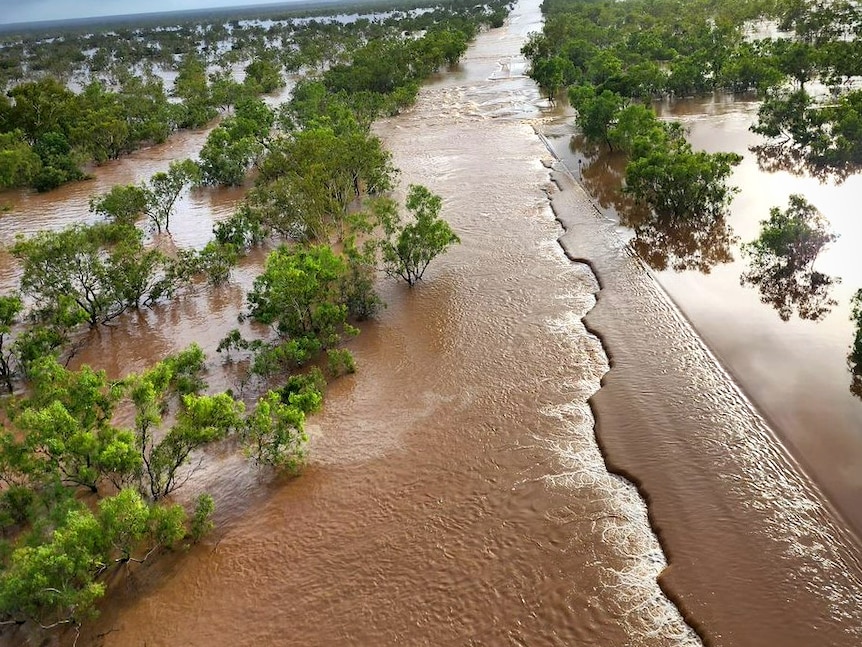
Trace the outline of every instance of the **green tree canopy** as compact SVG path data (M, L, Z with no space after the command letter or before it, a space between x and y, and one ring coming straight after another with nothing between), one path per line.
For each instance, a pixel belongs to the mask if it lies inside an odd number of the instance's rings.
M411 185L408 190L406 207L413 220L403 224L394 204L381 203L382 207L378 213L379 220L384 236L379 244L385 272L390 276L402 279L412 286L422 278L431 261L460 240L446 221L439 216L442 205L441 198L431 193L426 187L419 185Z
M813 269L815 261L823 249L838 238L828 228L828 223L815 207L799 195L791 195L789 207L784 212L777 207L771 208L769 219L761 222L760 234L757 239L743 245L743 252L748 258L748 267L740 278L742 285L750 285L758 289L762 302L774 306L782 320L788 320L795 311L801 319L821 320L837 302L830 295L831 287L840 280Z

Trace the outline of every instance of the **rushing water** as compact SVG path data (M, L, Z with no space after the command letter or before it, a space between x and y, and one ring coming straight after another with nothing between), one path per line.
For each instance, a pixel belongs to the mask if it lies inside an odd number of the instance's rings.
M777 445L772 435L652 280L565 173L549 177L550 156L533 128L548 116L518 52L528 32L540 28L539 0L523 0L506 27L481 34L460 68L424 88L414 109L379 126L401 172L402 194L409 183L423 183L444 198L444 211L463 243L433 264L418 287L380 282L388 308L351 343L360 371L329 386L325 410L312 420L311 464L301 477L281 482L257 473L229 451L213 452L183 497L210 490L217 498L219 525L212 537L187 553L165 556L118 579L99 620L87 626L79 644L125 645L344 644L669 646L700 644L693 627L711 645L855 645L861 640L858 553L854 544ZM93 334L85 359L118 374L158 360L164 353L197 340L210 354L242 306L242 295L261 259L248 259L232 285ZM174 236L179 244L200 244L236 196L201 193L192 197ZM58 203L19 222L33 229L87 216L79 197L64 205ZM555 213L567 226L565 250L589 264L569 261L560 248ZM635 486L605 469L605 459L639 486L650 502L649 514ZM213 358L213 385L231 385ZM101 168L98 182L126 181Z

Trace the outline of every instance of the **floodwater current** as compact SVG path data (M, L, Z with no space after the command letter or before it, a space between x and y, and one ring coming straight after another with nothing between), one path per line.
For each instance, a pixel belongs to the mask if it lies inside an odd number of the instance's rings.
M548 115L518 53L528 33L542 27L538 0L521 0L505 27L480 34L460 67L423 88L415 108L378 126L401 171L401 194L409 183L422 183L444 198L443 212L463 242L432 265L418 287L380 282L387 308L350 343L360 370L330 385L324 411L312 420L311 463L299 478L281 481L255 472L231 451L213 451L182 497L209 490L218 501L218 527L210 538L186 553L164 556L119 578L98 620L86 626L79 645L577 645L654 647L676 645L767 646L857 645L862 639L862 604L858 548L683 318L565 170L556 166L533 128ZM231 375L221 371L213 348L242 308L242 294L261 262L257 256L239 268L233 285L94 333L82 360L118 373L138 368L197 340L211 357L213 387L231 386ZM175 244L204 244L212 221L228 213L239 193L193 194L176 219ZM170 144L181 149L141 152L116 165L134 169L149 158L191 155L195 145L191 135ZM51 210L69 222L86 215L86 205ZM53 226L12 210L22 229ZM98 182L122 182L100 168ZM606 462L631 480L608 472Z

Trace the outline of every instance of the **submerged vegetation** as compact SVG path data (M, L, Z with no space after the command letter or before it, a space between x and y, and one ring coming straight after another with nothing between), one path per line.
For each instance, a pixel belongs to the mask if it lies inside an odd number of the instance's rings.
M838 238L828 230L828 224L819 212L800 195L791 195L789 208L785 212L774 206L770 211L770 219L761 222L761 231L757 239L743 246L743 252L749 259L748 267L741 277L741 282L756 287L763 302L773 306L784 321L788 320L795 311L801 319L821 320L837 302L829 296L831 286L841 280L815 270L813 266L820 252Z
M480 24L502 23L507 5L498 1L486 7L457 1L442 7L405 10L386 5L378 19L359 18L351 21L278 15L266 22L234 19L228 22L189 22L177 25L116 25L114 30L92 33L70 30L61 33L9 36L0 45L0 188L25 187L45 191L85 177L88 165L100 164L146 145L163 142L177 129L200 128L245 102L285 87L286 76L326 70L326 88L359 96L365 91L381 102L374 110L388 113L410 104L420 81L430 71L457 61ZM237 183L238 169L226 175L205 176L207 183ZM246 160L254 155L238 142L246 137L233 132L229 143L245 150ZM211 157L218 139L214 139L204 160ZM218 134L224 140L230 128ZM327 12L339 10L329 5Z
M862 59L858 56L862 34L862 8L852 2L725 0L718 2L667 0L547 0L542 4L546 19L542 33L534 35L522 49L532 62L530 74L551 101L565 92L576 113L575 120L584 149L627 158L620 174L621 194L599 196L599 200L619 207L621 223L633 228L632 248L654 268L708 271L717 264L731 262L735 235L727 223L727 207L735 189L727 185L734 165L740 162L738 155L692 151L680 124L658 121L651 104L656 100L714 93L748 93L761 99L756 121L750 129L765 140L751 149L762 169L812 175L822 181L839 182L862 168L862 94L857 86L862 74ZM817 253L834 240L815 207L794 195L786 213L774 207L758 239L741 246L748 263L740 282L758 289L762 301L773 306L784 321L796 315L805 320L820 320L838 303L829 294L840 278L828 276L814 268ZM858 337L848 359L857 393L861 374ZM582 169L582 180L590 187L590 165ZM857 296L853 319L862 328Z
M383 272L414 286L433 259L459 239L440 215L443 201L421 185L408 188L405 219L391 196L398 173L371 124L412 105L424 77L459 60L479 28L503 23L507 5L476 6L455 2L444 8L393 14L378 21L277 21L269 28L250 23L119 30L116 34L63 35L54 60L33 36L11 42L0 51L0 64L10 91L0 102L0 188L30 186L43 191L83 176L83 168L168 137L175 129L200 127L220 115L197 160L178 160L146 181L114 187L89 201L97 222L18 238L10 250L23 269L18 292L0 296L0 383L6 392L0 438L0 625L76 629L97 611L112 572L202 539L212 528L216 501L204 493L194 503L174 498L215 444L237 448L259 468L291 474L299 472L307 456L306 416L321 410L326 381L356 371L355 359L343 345L382 304L374 283ZM216 349L241 375L236 391L206 393L204 350L195 345L135 374L112 376L88 366L69 368L89 329L124 320L130 310L170 307L194 289L214 289L230 280L232 267L254 246L270 250L239 319L257 322L253 339L234 329ZM250 187L233 216L215 225L212 240L199 251L156 244L169 237L175 204L184 191L224 185ZM258 97L283 85L285 72L297 76L291 101L273 109ZM160 72L177 72L171 92L165 93ZM243 67L243 82L234 80L236 65ZM80 93L68 88L86 78ZM74 74L52 74L66 67Z

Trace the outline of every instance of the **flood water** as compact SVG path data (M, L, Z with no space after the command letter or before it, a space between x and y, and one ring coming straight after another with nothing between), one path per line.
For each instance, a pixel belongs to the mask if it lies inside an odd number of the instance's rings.
M360 370L330 385L324 411L312 420L311 463L301 477L281 482L257 473L229 451L213 453L182 497L210 490L217 500L219 525L211 537L187 553L165 556L120 579L99 619L87 626L79 644L120 645L581 645L656 647L674 645L857 645L862 639L859 549L640 263L627 252L611 224L599 218L582 190L559 169L551 182L551 157L533 128L553 118L524 72L519 50L528 32L541 28L538 0L522 0L505 27L479 35L460 68L424 88L414 109L378 126L401 171L402 195L409 183L423 183L444 198L443 212L463 242L432 265L417 288L380 281L387 308L350 343ZM220 371L214 348L242 306L242 293L262 259L254 256L239 270L234 284L96 333L85 360L118 373L138 368L196 340L209 352L213 386L230 386L231 376ZM176 244L203 244L213 220L230 211L235 195L200 193L177 216ZM556 215L569 227L563 241L573 262L561 250ZM605 460L642 490L605 468Z
M850 392L851 376L845 363L854 332L850 317L850 298L862 285L862 266L858 261L858 251L862 246L862 231L855 206L862 194L862 176L856 175L838 183L783 171L763 172L750 148L764 141L747 129L756 120L757 102L718 96L700 99L689 99L658 106L661 116L680 120L687 128L693 147L711 152L732 151L745 157L728 182L741 189L732 202L727 225L731 234L680 240L672 234L652 235L642 251L660 283L767 418L855 530L862 533L862 402ZM767 219L771 207L787 208L789 194L803 194L822 214L838 238L818 256L815 269L841 280L828 293L835 303L819 321L802 319L797 310L785 321L770 303L763 303L757 289L739 284L748 263L739 246L758 237L760 221ZM581 172L585 186L595 195L601 211L617 222L639 222L639 216L629 217L633 204L617 195L625 162L622 156L602 155L593 163L584 156L582 142L571 141L571 118L546 127L554 148L576 175ZM670 251L670 268L660 265ZM686 268L682 270L672 268L674 258ZM632 230L622 229L621 236L631 238ZM687 254L689 262L678 260Z

